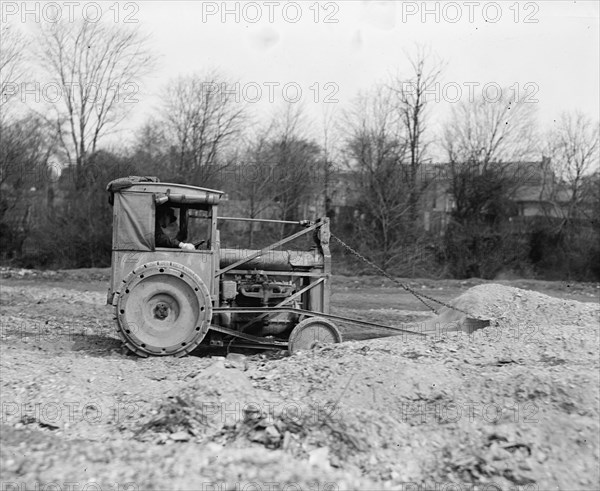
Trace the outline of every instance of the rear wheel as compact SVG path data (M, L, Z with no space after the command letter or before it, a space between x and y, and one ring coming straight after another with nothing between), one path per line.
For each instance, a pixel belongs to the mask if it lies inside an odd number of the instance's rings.
M288 343L288 351L293 354L301 350L309 350L321 344L335 343L339 343L343 340L341 334L335 325L330 321L324 318L318 317L309 317L296 325L290 335Z
M130 273L123 281L123 285L118 295L116 310L119 334L129 349L141 356L165 356L169 355L182 356L190 352L198 346L208 331L212 314L212 304L208 290L201 278L188 268L177 263L160 261L143 265Z

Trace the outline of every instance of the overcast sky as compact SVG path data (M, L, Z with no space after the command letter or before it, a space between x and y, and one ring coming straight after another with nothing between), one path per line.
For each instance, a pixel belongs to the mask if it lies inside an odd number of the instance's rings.
M152 46L160 56L157 71L145 81L144 92L127 125L134 127L160 105L159 91L172 77L217 68L240 82L241 100L258 100L253 109L254 114L264 115L285 99L294 100L301 89L301 100L311 120L318 124L323 106L342 108L361 90L387 78L392 73L410 74L405 53L413 52L416 44L428 45L434 54L447 64L440 85L440 102L433 108L432 117L439 124L447 115L449 104L444 98L468 100L469 85L477 96L488 83L488 95L493 98L495 84L517 90L521 99L526 98L538 108L541 125L547 127L561 111L580 109L597 120L599 116L599 1L477 2L377 2L373 1L299 2L152 2L121 2L116 10L112 1L102 5L104 19L119 13L118 22L137 21L141 29L152 35Z
M141 2L136 16L142 27L152 33L155 47L161 54L160 68L148 88L155 89L172 75L202 70L208 67L219 67L245 83L255 83L263 87L262 99L268 100L268 83L298 83L302 90L304 103L314 103L317 83L321 86L320 100L327 95L343 104L355 94L395 71L408 72L405 51L411 51L416 43L426 44L447 64L442 83L454 82L462 86L464 99L468 97L466 82L485 84L491 82L506 86L518 84L525 97L525 84L530 83L527 93L540 89L531 99L538 99L541 119L547 120L563 110L578 108L599 117L599 2L507 2L367 2L361 1L321 2L317 9L314 2L299 2L301 10L281 2L227 2L228 13L221 2L190 2ZM247 86L246 99L255 98L254 86ZM282 87L272 86L275 96L282 98ZM448 85L446 95L454 99L457 93ZM289 86L287 96L293 100L295 96L294 86ZM258 13L263 17L253 24Z

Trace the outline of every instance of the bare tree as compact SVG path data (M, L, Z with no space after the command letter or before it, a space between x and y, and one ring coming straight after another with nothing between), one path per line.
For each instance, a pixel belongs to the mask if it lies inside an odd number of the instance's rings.
M321 146L322 150L322 162L321 166L323 197L323 209L325 216L332 218L334 214L332 205L333 185L335 178L335 173L338 168L340 159L339 152L339 136L336 132L335 118L335 112L333 107L326 105L323 111L322 142Z
M590 201L588 196L590 176L600 170L599 163L599 124L581 112L562 113L548 136L548 149L553 168L559 181L569 191L567 216L573 218L585 211L584 201Z
M29 236L35 221L40 219L34 214L44 209L48 178L52 170L47 168L49 157L54 148L53 133L43 119L28 111L26 107L17 108L13 103L17 100L21 84L28 74L24 49L27 44L27 38L13 26L6 24L1 27L0 60L0 184L2 191L0 198L0 224L2 239L1 251L4 257L20 258L22 256L24 243Z
M232 171L233 179L229 179L226 185L235 187L235 195L245 203L244 211L248 218L254 219L263 217L273 205L273 198L276 191L273 179L273 163L269 161L268 149L273 132L273 122L266 127L262 128L254 134L249 136L244 154L244 159ZM249 247L253 248L255 244L255 233L257 229L255 222L248 222Z
M65 22L43 25L40 34L40 51L42 62L60 94L53 106L55 110L55 124L63 148L70 162L76 164L78 179L90 155L96 153L99 139L108 132L115 129L135 103L141 77L151 71L154 58L148 47L148 38L142 35L139 30L118 25L85 22L69 23Z
M268 161L273 163L274 200L280 211L280 220L297 220L305 217L306 207L315 204L316 199L321 193L319 178L319 157L322 149L308 136L304 113L302 107L287 103L273 118L274 131L267 148ZM281 235L285 234L288 227L281 227Z
M444 133L444 145L449 161L449 191L455 200L451 220L445 235L446 252L454 274L458 276L492 277L509 264L518 268L527 261L527 250L526 237L522 234L515 235L510 226L509 217L517 213L512 197L523 182L523 177L529 177L530 168L522 169L522 161L531 158L536 152L534 107L530 104L512 101L508 89L503 89L497 101L489 101L482 96L473 101L463 102L454 107Z
M408 228L408 214L410 207L407 197L407 180L409 171L403 163L409 150L404 136L403 125L395 105L395 95L389 88L379 85L369 92L360 94L351 111L345 114L346 140L346 152L349 168L355 173L357 190L359 197L357 208L360 214L356 223L361 241L361 247L371 255L375 254L381 267L385 269L389 267L401 252Z
M533 246L536 262L543 264L546 269L565 278L593 278L600 270L600 223L599 218L600 206L599 124L578 110L561 114L554 122L553 128L546 134L544 151L548 158L546 162L550 179L545 199L549 206L545 207L544 220L540 220L533 234Z
M445 128L443 145L448 156L453 193L456 205L455 216L475 216L490 206L490 200L500 199L498 193L508 196L522 183L520 179L524 176L523 170L519 168L519 162L530 159L537 154L539 148L535 137L536 132L535 109L533 105L523 102L516 102L510 98L508 89L503 89L497 101L492 102L481 96L473 101L465 101L452 108L451 116Z
M12 185L18 184L20 180L15 174L23 174L25 163L32 159L22 157L23 152L28 152L33 148L38 149L37 145L30 147L22 144L34 133L24 130L26 121L13 120L9 117L8 104L18 93L18 84L21 80L25 72L23 51L21 47L24 42L24 37L19 31L15 31L13 26L5 25L1 27L0 60L0 88L1 92L0 109L0 184L5 184L12 180Z
M32 227L36 220L39 222L42 217L34 215L44 209L45 200L43 194L48 183L48 175L53 170L47 168L48 159L53 149L52 133L48 131L46 123L40 118L28 114L12 122L3 121L0 128L0 184L2 191L0 198L0 227L2 231L2 255L12 255L17 258L22 255L24 241L29 237ZM40 197L44 200L41 204Z
M44 121L32 115L27 115L10 123L3 124L0 129L1 134L0 143L0 184L18 188L26 186L38 186L41 180L46 177L47 173L45 166L53 149L53 143L49 129Z
M420 169L427 152L430 142L426 137L428 126L430 100L428 100L427 94L433 92L443 70L443 63L434 60L429 50L419 46L414 56L407 56L413 73L407 78L397 77L392 84L392 88L397 97L396 104L404 128L407 145L409 168L408 178L410 186L409 191L409 198L410 218L416 225L418 213L418 205L421 192L421 184L419 180Z
M164 94L164 119L167 124L168 135L175 148L174 170L183 180L207 186L225 164L225 153L234 146L242 133L246 119L246 105L236 100L235 85L215 71L202 75L181 76L166 86Z

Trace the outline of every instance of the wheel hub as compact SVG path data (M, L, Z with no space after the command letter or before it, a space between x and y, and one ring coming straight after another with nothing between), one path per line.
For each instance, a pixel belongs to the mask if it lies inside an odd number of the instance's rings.
M160 302L155 306L154 311L154 317L160 320L163 320L167 318L169 314L169 305L165 303L161 302Z

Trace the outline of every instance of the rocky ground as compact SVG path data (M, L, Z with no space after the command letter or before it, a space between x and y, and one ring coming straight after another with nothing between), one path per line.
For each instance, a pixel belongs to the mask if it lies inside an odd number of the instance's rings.
M599 481L599 285L516 281L490 282L413 281L410 285L430 295L453 300L476 315L492 319L491 325L472 334L446 333L426 337L398 336L366 340L372 334L342 326L348 342L290 356L280 352L254 353L199 352L182 359L160 358L141 359L128 355L115 335L111 309L105 306L106 270L35 273L2 269L1 316L1 490L109 489L116 491L156 489L275 490L399 489L406 490L597 490ZM336 278L333 300L335 311L394 325L432 318L418 303L387 282L372 278Z

